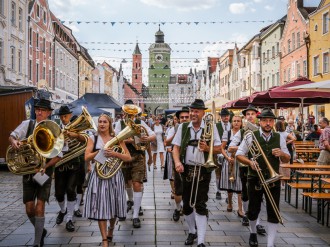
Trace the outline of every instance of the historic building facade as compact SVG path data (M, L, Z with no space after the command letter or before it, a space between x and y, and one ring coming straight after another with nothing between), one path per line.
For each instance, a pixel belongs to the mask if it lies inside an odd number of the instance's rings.
M29 1L28 36L28 59L28 74L29 84L38 87L43 86L47 86L50 90L55 90L54 78L53 75L54 71L53 64L55 54L54 50L54 46L53 42L55 34L53 28L51 15L48 4L48 0L33 0Z
M170 80L171 70L171 65L170 61L171 55L171 49L169 45L164 42L164 33L159 29L155 35L155 43L149 47L149 70L148 68L149 76L148 80L149 82L149 91L151 98L151 103L147 104L153 112L156 108L160 114L165 109L167 109L169 100L168 93L168 85Z
M78 80L79 86L79 90L78 97L80 97L86 93L92 93L93 91L93 87L92 80L93 82L92 76L92 72L95 67L94 61L93 61L86 48L80 45L78 45L78 50L79 62L78 66L79 76L79 82Z
M7 0L1 0L0 3L0 83L4 85L29 85L28 76L28 70L27 63L28 51L27 47L28 43L27 17L28 13L28 4L26 0L13 1Z

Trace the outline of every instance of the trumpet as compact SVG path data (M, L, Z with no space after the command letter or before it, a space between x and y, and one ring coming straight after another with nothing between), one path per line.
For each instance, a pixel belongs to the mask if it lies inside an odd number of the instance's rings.
M252 130L247 130L245 133L245 137L244 139L248 147L250 152L252 155L252 161L256 161L258 157L262 156L262 157L265 162L270 175L270 178L266 180L264 177L258 164L255 163L257 173L260 180L261 184L264 188L266 194L276 215L277 218L281 224L283 224L283 220L281 216L278 208L270 191L269 184L277 181L281 179L282 175L277 174L270 164L268 160L259 143L254 134ZM251 144L247 144L247 140L251 139L253 139L252 140Z
M233 163L228 162L228 170L229 176L229 180L232 184L236 179L236 157L234 156L235 157Z
M209 142L210 149L209 152L207 161L202 165L197 167L197 165L195 165L193 175L189 205L193 208L196 205L197 195L198 190L201 171L202 166L203 167L207 169L210 168L216 168L217 166L214 161L213 154L214 134L213 136L214 122L215 119L214 114L210 113L204 117L205 125L205 130L198 143L198 147L199 146L201 141ZM195 197L193 198L192 199L194 191L195 190ZM197 177L196 179L196 175L197 173Z

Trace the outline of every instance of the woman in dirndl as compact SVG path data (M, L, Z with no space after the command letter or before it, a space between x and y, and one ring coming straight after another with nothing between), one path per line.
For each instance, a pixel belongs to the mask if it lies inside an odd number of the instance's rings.
M123 153L116 152L109 148L104 150L103 148L105 144L113 138L113 130L111 118L105 114L101 114L98 120L98 130L96 134L89 137L85 153L85 161L89 164L88 171L91 172L87 190L83 216L90 219L97 220L102 238L102 246L108 246L108 241L112 241L113 236L113 232L117 217L126 217L126 201L125 184L123 175L120 168L110 179L102 179L97 173L95 167L91 167L95 162L96 155L97 155L101 149L105 158L117 158L123 161L127 162L131 161L131 156L124 142L122 140L119 144L125 152ZM110 221L110 225L107 233L107 221Z
M233 116L231 123L232 129L227 132L227 139L225 133L222 143L222 152L224 159L222 167L220 183L218 185L218 189L221 190L227 191L228 195L227 203L228 201L227 209L228 213L233 211L233 193L237 193L238 208L237 212L238 216L242 218L244 215L242 204L241 196L242 188L241 180L239 174L239 167L238 163L234 157L236 156L230 154L227 149L232 139L235 135L241 129L242 125L242 118L239 116Z

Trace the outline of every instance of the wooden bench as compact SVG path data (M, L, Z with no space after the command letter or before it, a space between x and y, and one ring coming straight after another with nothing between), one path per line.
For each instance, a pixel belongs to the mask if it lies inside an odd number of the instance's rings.
M309 201L308 202L309 214L312 215L312 199L317 200L317 222L321 221L321 224L324 225L325 208L327 208L326 221L326 226L329 226L330 203L330 194L328 191L327 193L323 192L303 192L302 195L303 197L307 197L308 199L306 200L306 206L307 206L307 200ZM307 207L304 209L307 210Z
M295 208L298 208L298 190L303 190L303 192L313 192L310 190L317 190L319 189L319 185L317 183L313 184L313 188L311 184L312 183L296 182L287 183L287 184L290 189L295 189L296 191L296 195ZM322 185L321 189L330 189L330 184L324 184L326 185ZM291 190L289 190L288 197L288 202L290 205L291 199ZM304 204L304 196L303 199L303 205L302 203L303 209L306 204Z

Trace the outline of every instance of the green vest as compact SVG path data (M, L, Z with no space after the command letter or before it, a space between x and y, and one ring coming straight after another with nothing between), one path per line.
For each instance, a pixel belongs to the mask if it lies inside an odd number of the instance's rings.
M219 123L216 123L216 127L218 131L221 141L222 139L222 135L223 137L224 130L222 126L221 122L217 122Z
M180 155L180 161L184 164L185 164L186 150L189 142L191 138L190 132L190 128L188 128L189 122L185 122L187 123L182 123L182 134L181 138ZM210 172L212 172L213 168L209 169L202 167L201 169L201 173ZM208 157L208 153L206 152L204 152L204 159L206 163ZM204 130L203 128L201 136L202 135L204 134Z
M279 158L272 155L272 149L276 148L280 148L280 134L278 133L272 132L272 136L268 142L267 143L261 135L260 137L260 132L261 131L257 130L253 132L263 151L268 160L275 172L279 172L280 161ZM259 165L263 175L264 176L266 180L270 177L268 169L264 160L260 155L257 159L257 161ZM249 167L248 176L258 177L256 176L258 176L256 171L252 170L250 166ZM251 153L249 151L248 154L249 159L253 158L252 157Z

